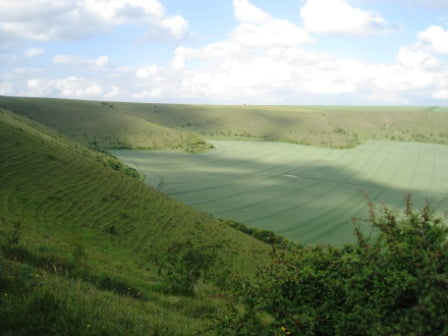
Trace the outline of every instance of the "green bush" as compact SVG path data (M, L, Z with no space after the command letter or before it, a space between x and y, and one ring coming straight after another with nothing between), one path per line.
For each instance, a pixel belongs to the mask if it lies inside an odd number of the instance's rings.
M251 329L270 330L271 335L364 335L448 335L448 228L443 219L437 217L429 205L417 212L412 210L409 202L403 214L399 214L387 208L383 208L379 212L372 207L370 222L374 231L367 237L358 226L356 230L357 243L337 248L328 246L306 247L274 251L271 265L260 271L255 279L238 285L238 293L247 310L268 313L273 319L268 327L260 323L257 328L251 321ZM234 314L227 324L220 323L217 327L217 335L234 335L234 324L244 324L244 314ZM252 335L245 330L237 335Z
M251 236L256 239L267 244L273 245L284 246L292 244L286 239L282 236L272 231L253 228L250 228L247 226L245 224L230 220L226 220L220 219L221 222L239 231Z

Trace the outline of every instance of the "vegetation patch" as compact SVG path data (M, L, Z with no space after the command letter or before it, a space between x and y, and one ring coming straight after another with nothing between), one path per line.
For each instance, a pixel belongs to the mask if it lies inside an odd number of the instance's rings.
M330 336L357 335L447 335L448 291L448 255L447 251L448 229L446 219L437 217L431 207L427 206L420 211L413 211L409 202L402 214L386 207L377 211L372 205L369 223L375 229L371 235L364 235L360 227L356 229L356 242L339 248L328 246L273 249L272 263L259 271L256 277L251 279L237 279L234 289L244 309L234 306L216 317L215 335L326 335Z
M235 224L235 228L269 243L271 234L262 231L273 231L293 241L306 244L342 244L354 240L352 218L365 216L367 212L365 205L367 194L374 202L382 202L391 207L400 207L403 199L411 191L416 206L422 206L427 199L436 204L447 198L448 181L448 147L442 145L385 141L371 141L352 149L331 149L300 145L258 141L213 141L215 150L197 155L177 152L123 151L113 151L115 155L129 164L133 163L135 168L147 177L146 182L178 200L221 218L227 218L234 222L243 223L250 229L244 229Z

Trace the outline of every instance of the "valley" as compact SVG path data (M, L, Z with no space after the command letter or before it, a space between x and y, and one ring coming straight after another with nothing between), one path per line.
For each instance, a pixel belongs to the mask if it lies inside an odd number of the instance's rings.
M420 207L427 201L436 206L445 206L448 187L448 147L440 145L384 141L370 141L351 149L328 149L309 146L259 141L210 141L216 149L200 154L192 154L176 152L113 150L113 154L145 175L147 183L182 202L220 218L227 218L256 228L274 231L293 241L308 244L324 244L339 245L353 241L353 217L366 218L369 200L399 209L407 194L411 195L414 205Z

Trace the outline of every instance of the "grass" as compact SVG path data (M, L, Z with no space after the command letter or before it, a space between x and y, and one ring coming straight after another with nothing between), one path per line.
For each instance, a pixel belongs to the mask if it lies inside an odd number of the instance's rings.
M400 203L405 193L412 192L416 204L430 198L435 202L446 196L446 146L396 142L413 141L447 144L448 109L438 107L219 106L119 103L38 98L0 97L0 322L0 335L195 335L209 323L209 316L225 306L220 286L225 286L226 276L235 272L249 274L267 259L269 247L260 241L283 240L262 230L270 228L300 242L337 244L350 240L352 229L349 216L363 213L366 202L359 193L364 190L375 200L394 205ZM167 275L180 281L192 271L177 263L190 258L214 266L207 272L195 269L194 297L167 293ZM117 152L132 166L144 172L145 184L137 173L107 153L97 151L111 148L168 149L172 151L151 151ZM212 141L217 150L211 151L203 136L214 139L270 140L314 145L318 147L266 142ZM258 230L225 220L218 220L202 211L246 223ZM191 249L173 256L169 253L192 245ZM365 143L351 150L327 149L356 146ZM197 156L186 152L205 152ZM366 142L369 138L383 141ZM216 265L209 258L216 257Z
M126 105L133 115L143 118L174 129L191 131L201 134L207 138L220 139L265 140L287 142L333 148L349 148L360 144L370 139L404 141L415 141L448 144L448 134L446 130L448 123L448 107L408 106L288 106L233 106L150 104Z
M63 99L28 98L2 97L0 99L0 107L6 109L43 124L76 141L95 149L120 148L171 149L177 149L192 152L199 152L211 148L202 137L192 132L183 132L165 127L133 115L128 111L129 107L125 104L109 103L94 101L67 100Z
M370 141L353 149L328 149L308 146L269 142L229 141L213 141L216 150L198 155L192 155L187 153L135 151L112 151L118 157L132 165L147 176L147 183L161 187L161 191L183 202L221 218L226 218L244 223L251 227L275 231L294 241L309 243L340 244L351 241L353 231L352 216L366 217L366 195L376 202L383 202L392 208L401 205L407 193L411 193L416 206L422 206L427 199L436 205L448 197L448 147L442 145L402 142L380 141ZM441 204L446 207L446 202Z
M426 142L448 144L448 108L435 106L259 106L232 106L128 103L35 98L0 97L0 106L32 119L36 120L76 140L97 148L119 148L178 149L199 152L209 149L210 145L203 139L232 139L277 141L331 148L351 148L372 139L381 140Z
M268 246L228 226L149 187L140 181L112 168L104 159L110 156L90 150L57 134L43 126L4 110L0 110L0 318L0 335L102 335L106 334L135 335L191 335L207 324L207 315L224 304L213 297L218 289L212 280L224 272L245 272L249 274L268 256ZM211 272L199 280L195 287L196 296L188 297L166 294L163 287L164 277L159 272L159 261L164 259L169 247L184 241L194 241L198 248L214 247L225 266Z

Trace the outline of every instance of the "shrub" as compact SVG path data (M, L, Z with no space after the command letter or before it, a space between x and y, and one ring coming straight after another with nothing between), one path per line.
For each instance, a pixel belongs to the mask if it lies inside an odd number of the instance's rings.
M185 242L176 242L171 244L167 249L159 263L159 269L160 273L163 277L163 290L170 293L188 296L195 295L195 286L200 278L204 276L217 263L218 258L215 246L206 246L196 245L189 241Z
M385 207L378 211L372 207L370 221L374 231L367 237L359 227L355 230L357 243L337 248L328 246L306 247L274 251L271 265L260 271L255 280L238 284L238 294L248 310L268 313L273 319L268 327L261 324L250 327L261 330L269 329L272 335L324 335L448 335L448 226L428 205L418 212L412 210L409 201L404 212L399 214ZM218 335L234 335L232 329L236 323L244 323L244 314L233 314L228 324L220 323L217 328Z
M223 223L239 231L251 236L256 239L267 244L273 245L284 246L292 244L286 239L280 235L272 231L253 228L248 228L245 224L230 220L218 219Z

